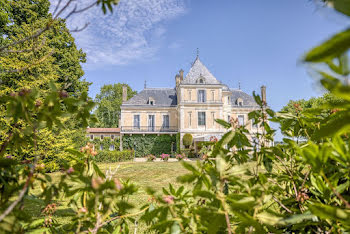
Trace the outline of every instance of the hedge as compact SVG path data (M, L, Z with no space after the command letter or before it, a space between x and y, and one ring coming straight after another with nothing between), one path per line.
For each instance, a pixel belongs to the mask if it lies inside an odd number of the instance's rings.
M96 156L95 160L98 162L108 162L112 163L115 162L119 162L133 160L134 158L134 152L133 150L115 151L117 150L112 151L106 150L102 150L104 151L98 151L98 153Z
M169 154L173 153L172 151L172 147L176 147L176 134L172 135L163 135L148 134L144 135L123 135L123 149L135 149L135 157L142 157L151 154L158 156L164 153Z

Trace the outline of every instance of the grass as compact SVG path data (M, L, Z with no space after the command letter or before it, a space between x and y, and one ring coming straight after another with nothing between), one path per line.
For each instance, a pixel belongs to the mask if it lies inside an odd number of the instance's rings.
M167 187L170 182L176 187L181 186L175 179L180 175L182 175L188 172L179 162L125 162L121 163L103 163L99 164L100 169L104 172L109 169L118 169L115 177L125 180L128 179L139 187L138 192L134 195L130 197L130 201L137 207L140 207L148 201L148 196L145 191L146 187L150 187L157 191L161 191L162 187ZM45 206L44 202L36 197L35 194L38 194L41 189L39 183L34 187L24 201L24 211L36 218L44 218L41 212ZM67 200L60 200L56 202L58 206L54 216L59 223L65 223L69 222L69 218L67 216L73 212L67 205ZM51 174L53 182L58 181L60 176L60 172L52 173ZM138 233L142 233L144 227L140 227Z

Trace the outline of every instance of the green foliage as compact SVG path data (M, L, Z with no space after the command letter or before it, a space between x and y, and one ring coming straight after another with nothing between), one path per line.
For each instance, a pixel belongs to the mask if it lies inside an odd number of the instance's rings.
M98 151L98 152L95 158L95 161L98 162L110 163L119 162L129 161L134 159L134 154L136 153L132 150L116 151L117 150L112 151L106 150L102 150L104 151Z
M156 155L160 156L159 155L163 153L167 154L171 154L173 148L176 143L176 135L172 135L174 136L164 134L164 135L145 134L144 136L142 135L124 135L123 138L123 149L131 149L135 150L135 153L136 157L143 157L150 154Z
M102 147L102 150L109 150L111 145L115 146L114 147L114 150L119 150L120 148L120 138L117 136L116 135L114 139L112 139L109 137L104 137L103 139L97 138L95 138L92 142L97 150L101 150Z
M187 133L183 136L183 140L182 138L184 146L188 147L192 145L193 141L193 138L191 134Z
M180 147L181 141L181 137L180 133L177 133L176 136L176 153L180 154L181 152L181 145Z
M111 85L106 85L102 86L99 94L97 94L95 100L98 103L95 113L99 121L95 126L102 127L117 127L119 123L118 122L120 118L120 107L122 103L123 91L123 86L127 86L127 100L134 96L137 92L132 90L129 85L125 84L118 83Z
M39 94L36 101L45 105L50 103L44 103L42 98L50 89L49 84L54 83L57 88L62 91L59 95L64 96L70 95L76 97L88 91L89 83L81 79L84 74L81 65L86 59L85 53L77 49L74 39L67 28L64 20L58 19L52 24L50 29L46 31L38 37L24 42L12 47L6 52L0 52L0 95L6 95L23 90L29 90L34 88ZM4 18L1 22L2 26L0 32L0 47L24 38L43 28L53 20L49 10L50 2L47 0L38 0L32 1L24 0L22 1L3 1L0 5L0 11ZM37 137L37 146L41 156L39 161L46 164L45 171L52 171L58 170L62 165L62 159L67 158L67 153L63 150L68 147L75 146L77 142L84 141L80 133L83 125L74 119L69 119L64 116L61 120L66 128L62 129L55 127L51 129L45 129L41 130ZM5 106L0 105L0 143L4 142L9 131L13 131L16 126L11 126L9 119L4 116L4 110ZM11 153L18 159L23 160L33 158L33 149L22 146Z
M158 233L175 231L185 233L314 233L341 233L350 231L350 174L350 136L350 87L346 77L349 73L346 54L349 43L338 35L307 54L306 61L321 62L315 71L320 75L320 83L328 93L323 97L306 101L290 102L282 112L276 113L266 107L258 95L252 94L261 108L248 114L250 120L259 125L260 131L251 136L245 127L218 121L223 127L232 128L218 142L207 145L206 153L216 160L206 159L195 164L182 163L189 173L178 178L179 183L188 184L188 191L183 185L177 188L171 185L160 194L149 189L148 193L156 199L152 206L143 216L142 220ZM274 130L270 128L268 120L279 123L283 132L291 138L283 138L284 144L272 146ZM328 1L334 3L335 9L344 6L341 12L348 13L348 9L343 4L347 1Z

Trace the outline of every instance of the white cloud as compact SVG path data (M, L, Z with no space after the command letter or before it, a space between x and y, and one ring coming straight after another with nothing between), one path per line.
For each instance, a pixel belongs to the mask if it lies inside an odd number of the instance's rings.
M185 0L121 0L117 7L114 9L114 13L103 15L101 8L97 7L92 8L88 11L72 17L67 22L70 29L81 27L87 22L91 23L84 31L73 34L79 47L80 47L87 53L88 67L94 67L107 64L116 65L124 65L138 60L149 59L156 55L159 46L158 42L164 38L166 33L164 22L180 16L186 12ZM51 0L54 7L58 0Z

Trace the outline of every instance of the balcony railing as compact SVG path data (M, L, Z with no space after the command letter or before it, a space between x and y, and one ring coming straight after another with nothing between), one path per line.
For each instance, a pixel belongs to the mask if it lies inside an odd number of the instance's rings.
M142 126L138 127L132 126L122 126L121 128L121 132L139 132L148 133L152 132L156 133L163 132L177 132L178 130L178 128L174 126Z

